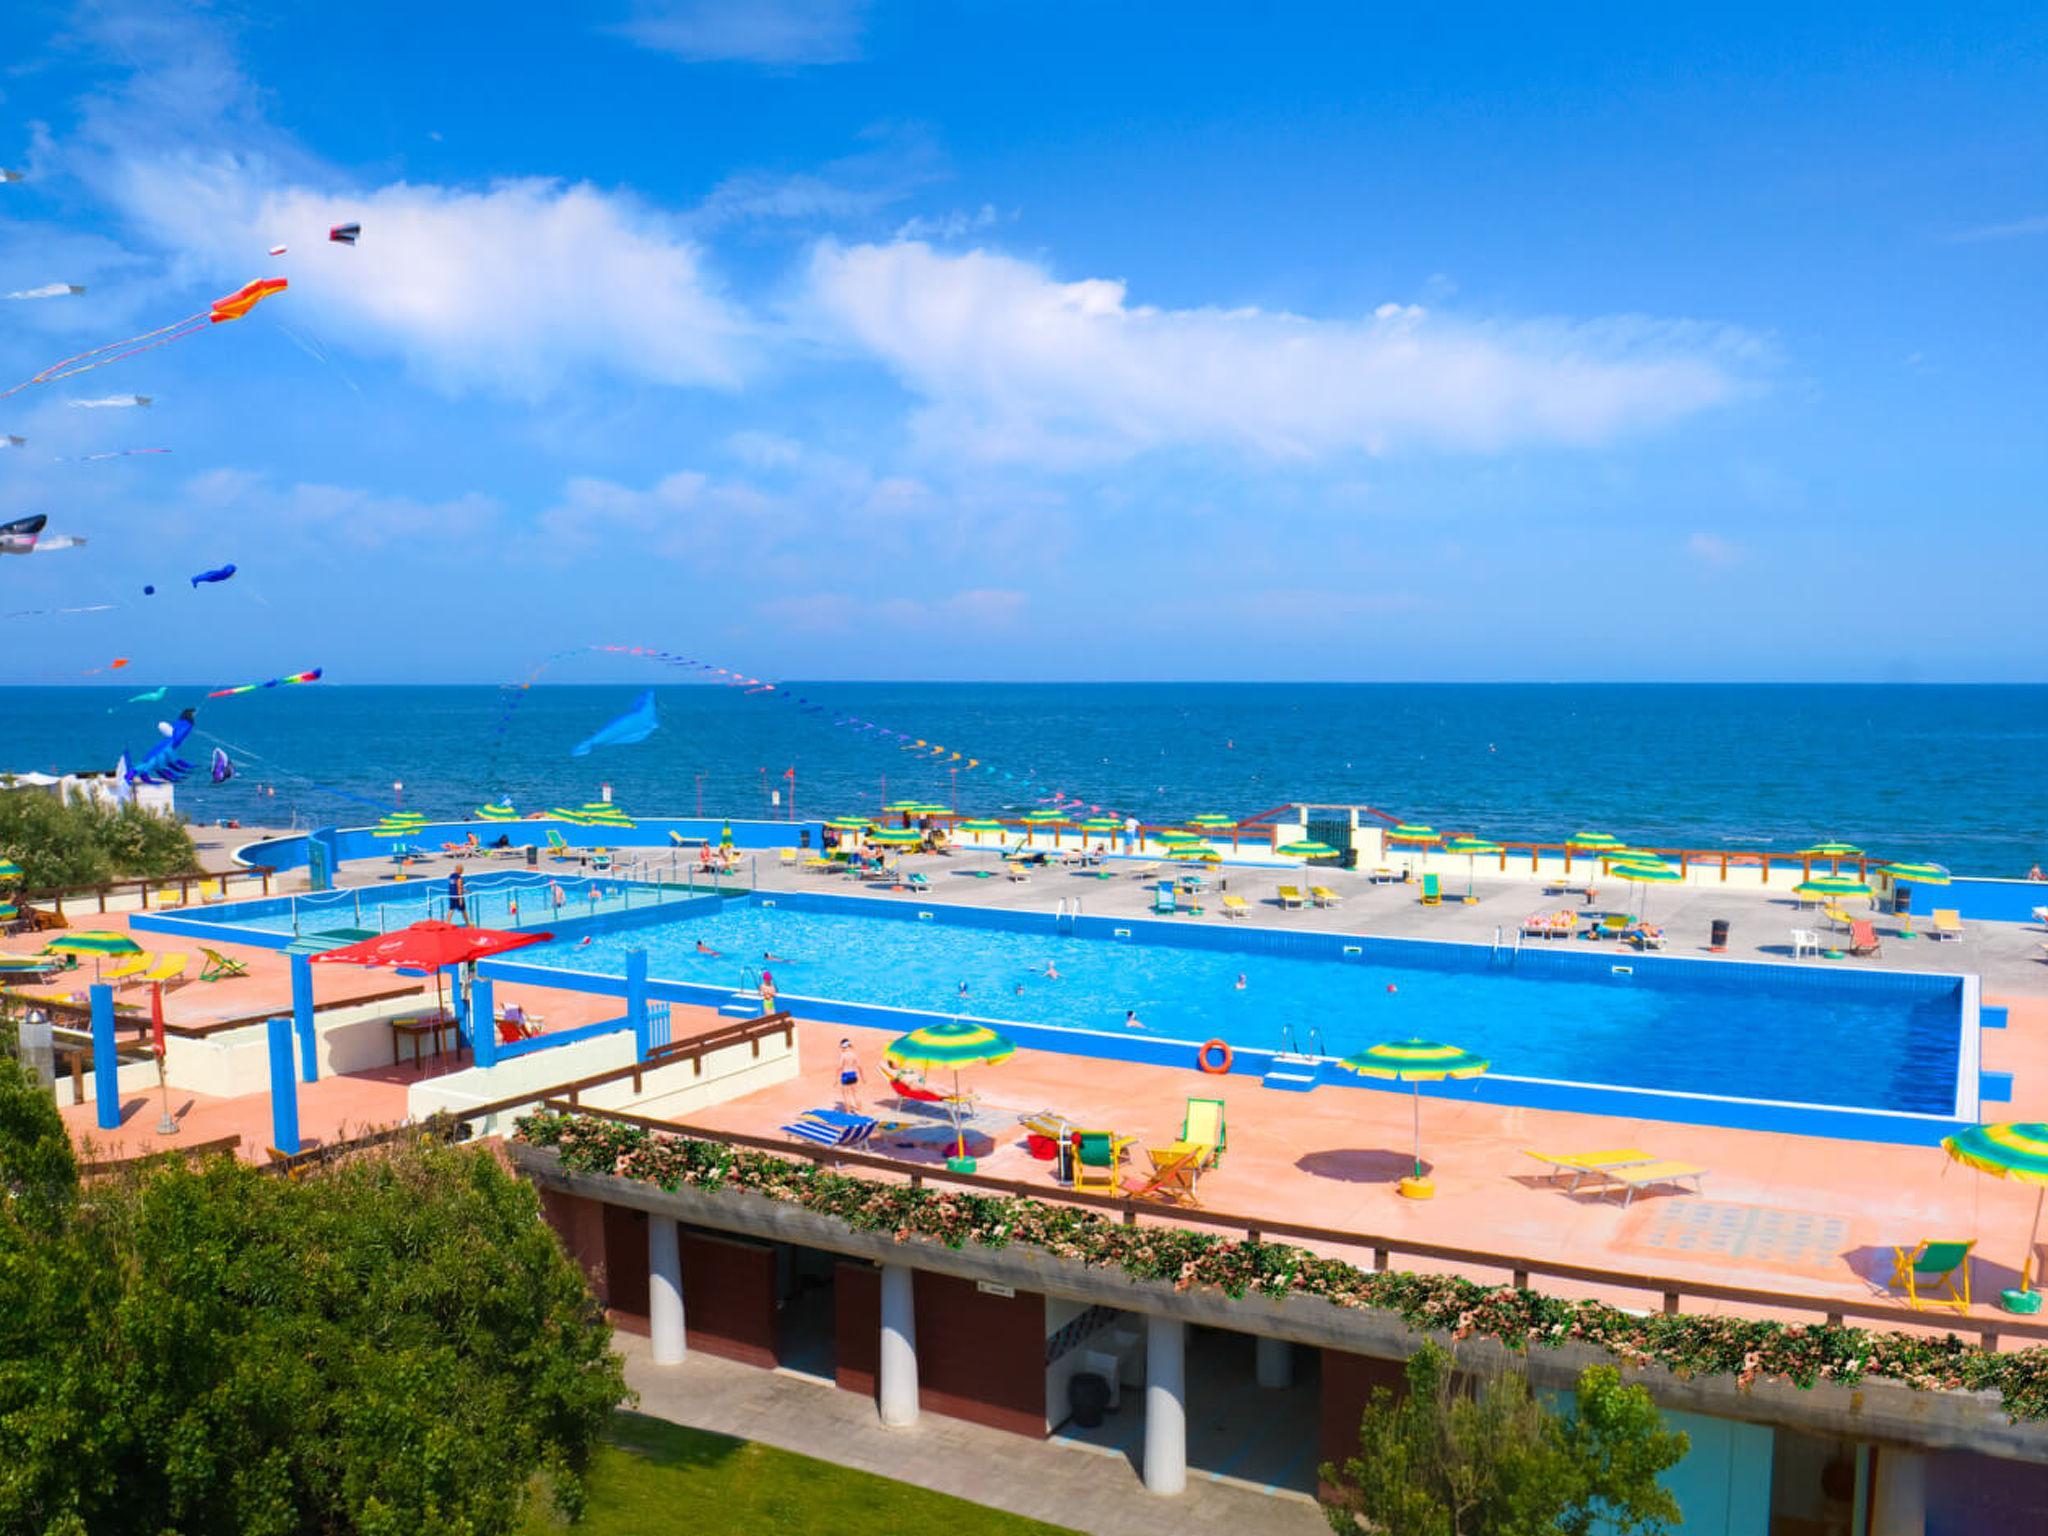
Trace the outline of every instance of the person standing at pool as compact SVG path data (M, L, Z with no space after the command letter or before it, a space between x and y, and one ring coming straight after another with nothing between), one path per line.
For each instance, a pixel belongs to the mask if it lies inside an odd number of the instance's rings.
M1136 848L1139 829L1139 822L1135 816L1129 816L1124 820L1123 829L1124 851L1126 855L1134 853Z
M840 1108L848 1113L861 1113L860 1088L864 1073L850 1038L842 1038L839 1044L838 1080Z
M776 1011L777 988L772 972L764 969L760 974L759 990L764 1014L771 1014Z
M447 921L467 924L465 880L463 866L458 862L448 876Z

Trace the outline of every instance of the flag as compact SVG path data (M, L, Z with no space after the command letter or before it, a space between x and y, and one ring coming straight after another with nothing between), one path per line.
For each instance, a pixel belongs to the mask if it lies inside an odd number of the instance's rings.
M795 776L793 765L786 769L783 777L787 780L793 781Z

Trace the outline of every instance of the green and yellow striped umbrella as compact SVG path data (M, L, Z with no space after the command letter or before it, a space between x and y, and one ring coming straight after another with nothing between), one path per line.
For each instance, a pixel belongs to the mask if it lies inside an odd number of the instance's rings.
M1942 1141L1942 1149L1956 1162L1996 1177L2038 1186L2035 1218L2026 1248L2020 1290L2032 1289L2034 1255L2042 1217L2043 1197L2048 1195L2048 1124L2032 1123L1998 1123L1974 1127Z
M1372 1046L1365 1052L1340 1059L1339 1066L1358 1075L1384 1080L1410 1082L1414 1087L1414 1179L1419 1187L1424 1179L1420 1147L1419 1110L1421 1082L1480 1076L1490 1069L1490 1061L1458 1047L1415 1038L1404 1041L1386 1042Z
M920 810L924 803L912 800L903 800L883 805L883 809L890 813L914 813Z
M1274 851L1280 855L1308 860L1338 856L1339 850L1316 840L1300 840L1277 846Z
M1408 824L1402 823L1388 830L1384 835L1385 842L1421 846L1441 841L1440 837L1433 827L1423 824Z
M725 851L731 851L734 846L733 834L729 820L722 825L719 847Z
M1898 863L1881 866L1878 872L1896 882L1916 885L1943 886L1951 882L1951 872L1943 866L1930 863Z
M11 903L0 902L0 921L10 921L16 919L20 913L18 907Z
M1169 846L1194 844L1204 841L1201 835L1191 831L1170 828L1147 834L1152 841Z
M1472 897L1476 868L1476 857L1481 856L1496 856L1504 852L1503 845L1476 837L1458 837L1445 844L1444 852L1468 856L1468 899Z
M1185 862L1208 863L1220 862L1220 853L1205 844L1187 844L1176 846L1170 850L1170 857L1177 861Z
M871 829L875 824L870 818L858 815L842 815L831 818L823 824L827 827L841 831L865 832Z
M585 821L585 815L580 809L567 807L554 807L548 813L549 818L581 826Z
M143 947L126 933L97 930L84 930L67 933L43 946L45 953L93 956L95 980L99 977L100 962L107 956L130 956L144 954Z
M978 846L983 834L989 832L1000 833L1004 831L1003 823L992 818L974 818L957 823L957 830L973 833Z
M951 817L957 814L950 806L936 802L919 802L912 807L910 814Z
M1221 813L1203 813L1188 818L1189 827L1212 831L1236 829L1238 824L1230 817Z
M913 829L895 828L874 830L867 835L867 842L885 846L910 846L923 842L923 834Z
M0 955L0 973L17 972L38 972L49 969L49 963L39 956L25 955Z
M479 805L473 814L476 819L491 822L507 822L519 820L519 814L509 801L500 803Z
M1846 858L1859 858L1864 856L1864 850L1854 845L1840 841L1824 841L1797 851L1796 856L1809 861L1823 858L1829 860L1831 868L1838 868L1840 861Z
M1035 829L1063 822L1067 819L1061 812L1055 810L1041 809L1022 813L1018 818L1025 826L1027 846L1034 840Z
M1080 829L1087 832L1107 833L1119 830L1121 824L1116 818L1105 816L1095 816L1077 824Z
M1620 858L1612 864L1609 871L1612 876L1636 885L1642 885L1683 882L1684 876L1678 868L1655 858L1641 855ZM1647 912L1647 893L1638 901L1642 911Z
M23 872L20 866L13 860L0 857L0 882L13 882L21 880L23 876Z
M959 1073L963 1067L998 1064L1015 1054L1015 1045L998 1031L983 1024L962 1020L951 1020L923 1026L894 1040L885 1052L889 1063L929 1070L935 1067L952 1071L955 1092L950 1102L956 1131L956 1160L966 1165Z
M1849 877L1839 876L1814 877L1793 886L1794 895L1818 898L1837 897L1869 898L1873 891L1867 882Z

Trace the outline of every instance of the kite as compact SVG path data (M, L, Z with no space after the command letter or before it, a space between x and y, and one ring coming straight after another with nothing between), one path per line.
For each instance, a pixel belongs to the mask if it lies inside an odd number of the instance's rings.
M0 168L0 183L12 183L19 182L24 179L24 173L17 169L9 168Z
M226 581L236 575L237 566L231 563L204 571L191 577L191 586L195 589L202 584L214 584Z
M167 692L167 685L161 685L153 689L130 697L126 702L150 702L162 700Z
M319 680L323 674L323 668L316 668L260 682L234 686L211 692L205 696L210 699L244 694L264 689L288 685L312 683Z
M141 408L151 406L154 397L135 395L120 395L85 399L72 399L67 403L76 408L94 409L111 408Z
M636 744L645 741L659 726L652 690L646 690L632 708L571 749L571 756L587 756L594 747Z
M57 458L55 462L91 463L133 456L170 454L172 450L168 448L133 448L129 449L107 451L78 456Z
M47 514L31 514L0 525L0 554L22 555L81 547L87 542L83 539L69 536L45 536L43 531L47 523Z
M51 283L29 289L10 292L4 296L11 300L32 300L65 296L80 296L87 290L81 285L66 283Z
M330 242L355 246L360 235L360 223L351 222L331 227L329 235Z
M1 399L34 385L72 376L186 338L214 325L242 318L257 304L288 287L288 281L282 277L255 280L210 304L209 308L140 335L100 345L60 361L0 393ZM120 403L148 403L136 396Z
M131 663L131 658L123 657L116 657L109 663L108 670L118 670L127 667Z
M268 254L272 256L280 256L287 253L287 246L281 244L269 247Z
M27 440L22 436L11 434L0 434L0 447L9 448L19 448L25 446Z
M146 584L143 590L144 595L149 596L155 595L156 589L153 584Z
M210 769L211 779L214 784L221 784L234 777L235 771L232 763L223 749L216 747L213 751Z
M131 765L125 752L117 769L118 776L124 783L175 783L192 771L193 765L177 756L178 751L195 727L195 710L189 707L180 713L176 722L159 722L158 729L163 739Z

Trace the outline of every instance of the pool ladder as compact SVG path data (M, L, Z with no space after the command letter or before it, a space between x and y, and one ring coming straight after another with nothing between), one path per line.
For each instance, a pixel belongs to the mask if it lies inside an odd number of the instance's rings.
M1059 899L1055 915L1055 924L1056 928L1063 922L1070 923L1082 914L1082 902L1080 897L1068 897L1064 896Z
M1292 1019L1282 1023L1282 1043L1284 1055L1299 1056L1303 1054L1298 1048L1295 1027ZM1319 1025L1311 1024L1307 1028L1308 1056L1321 1056L1324 1052Z

